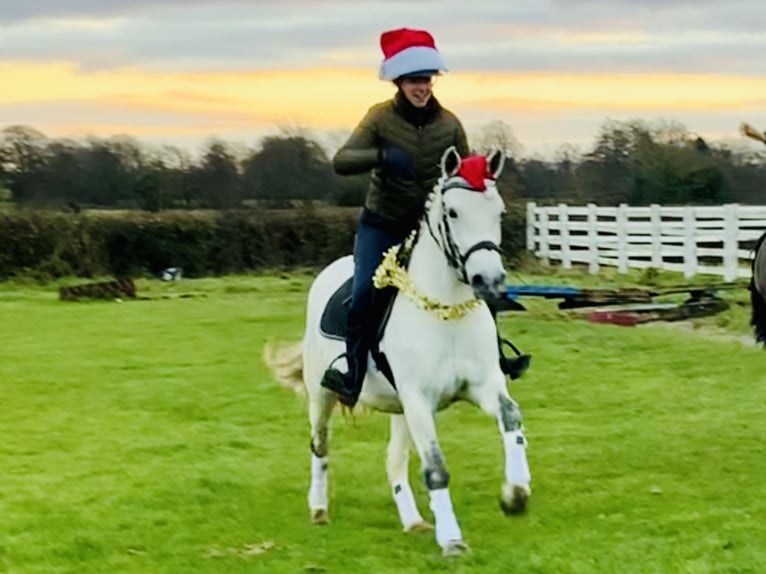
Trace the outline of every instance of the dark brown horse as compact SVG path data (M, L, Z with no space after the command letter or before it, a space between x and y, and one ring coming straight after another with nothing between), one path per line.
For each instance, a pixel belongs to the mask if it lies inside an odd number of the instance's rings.
M766 247L763 246L766 239L766 231L758 240L755 247L755 251L752 263L752 275L749 287L751 299L752 314L750 322L754 332L755 338L758 343L766 345Z
M762 249L766 235L765 231L756 243L754 256L752 262L752 276L749 287L751 295L751 302L752 310L751 321L756 341L761 344L766 345L766 248ZM742 123L740 129L742 134L755 140L766 144L766 132L761 131L746 123Z

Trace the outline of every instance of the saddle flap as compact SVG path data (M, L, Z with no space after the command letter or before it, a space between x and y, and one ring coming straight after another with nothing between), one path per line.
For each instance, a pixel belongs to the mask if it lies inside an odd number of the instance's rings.
M320 331L324 337L340 340L345 340L347 336L347 318L350 304L353 278L349 278L335 291L328 301L323 311L320 321ZM367 310L369 333L375 335L373 343L375 348L370 350L376 350L377 344L381 339L391 310L397 289L390 287L382 289L375 289L373 293L373 305Z

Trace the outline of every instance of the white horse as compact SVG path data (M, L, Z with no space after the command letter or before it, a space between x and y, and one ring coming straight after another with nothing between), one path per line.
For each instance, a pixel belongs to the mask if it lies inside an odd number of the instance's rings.
M504 155L498 151L486 157L461 158L453 146L444 153L441 163L442 175L431 194L412 248L407 271L400 267L386 276L399 276L399 292L393 304L380 346L388 359L395 380L396 390L370 360L359 403L391 415L387 463L387 474L403 528L407 532L434 528L419 513L408 479L409 452L411 441L419 455L435 523L435 536L445 555L459 554L467 550L450 498L448 470L439 443L434 419L435 413L457 400L469 401L497 420L505 453L504 481L501 491L501 507L508 515L525 511L530 494L530 476L520 410L509 394L500 365L495 323L484 299L498 294L506 275L499 249L504 204L494 182L503 167ZM308 501L313 522L320 523L328 520L328 423L337 399L334 394L319 385L326 367L345 349L342 341L329 339L320 330L320 318L330 297L353 273L352 255L334 261L319 273L309 290L305 331L300 349L266 348L266 361L277 379L285 385L307 389L311 430L311 479ZM390 256L381 267L396 268ZM387 275L380 269L376 281Z

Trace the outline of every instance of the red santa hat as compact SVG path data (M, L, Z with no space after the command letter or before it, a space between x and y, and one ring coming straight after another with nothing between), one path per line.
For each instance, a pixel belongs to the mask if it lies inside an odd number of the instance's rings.
M447 71L446 65L436 47L432 35L426 31L402 28L385 32L380 36L380 43L384 58L380 68L379 77L383 80L395 80L403 76L423 74L435 74L441 71Z

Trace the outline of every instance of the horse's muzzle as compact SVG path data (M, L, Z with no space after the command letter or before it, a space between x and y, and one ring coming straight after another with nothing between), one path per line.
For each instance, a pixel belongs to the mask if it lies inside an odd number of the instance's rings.
M486 300L494 300L500 297L505 286L505 279L506 275L504 271L490 275L483 273L478 273L470 277L470 284L477 297Z

